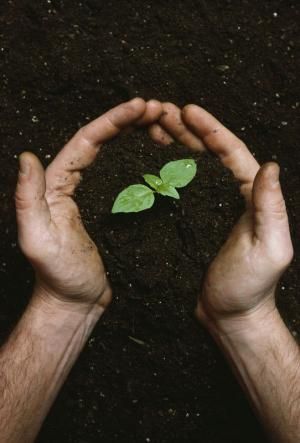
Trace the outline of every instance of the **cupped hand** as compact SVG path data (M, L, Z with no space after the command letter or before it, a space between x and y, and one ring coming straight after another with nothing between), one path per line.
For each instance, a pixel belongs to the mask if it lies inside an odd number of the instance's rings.
M69 305L86 308L96 305L103 309L108 305L111 299L111 290L98 249L88 235L83 225L78 208L72 197L76 187L81 180L81 171L93 162L102 144L126 129L136 126L149 125L159 118L163 109L159 102L152 100L146 103L141 99L137 98L116 107L80 129L59 153L45 171L35 155L26 152L20 155L20 172L15 196L20 247L34 267L36 274L36 283L35 294L51 301L65 302Z
M197 306L197 316L208 328L234 331L243 327L247 318L253 316L267 322L267 317L275 308L275 289L280 277L292 259L293 251L286 209L279 181L279 166L275 163L268 163L260 167L243 142L227 129L210 114L196 105L188 105L182 111L171 103L164 103L163 107L164 111L159 122L151 126L150 132L155 141L166 144L176 139L196 151L210 150L217 155L225 166L230 169L240 184L240 189L246 203L246 211L234 228L227 241L211 264L205 278Z

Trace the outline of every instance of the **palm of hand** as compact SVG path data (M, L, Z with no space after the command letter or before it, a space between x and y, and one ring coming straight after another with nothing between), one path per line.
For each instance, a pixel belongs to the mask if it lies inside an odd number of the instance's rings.
M111 300L111 292L102 260L96 246L87 233L82 223L77 206L70 197L62 196L58 200L45 193L51 219L47 230L41 232L37 244L31 243L31 259L34 263L35 249L38 262L36 267L38 284L45 292L59 298L92 304L96 301L105 308Z
M250 189L244 189L244 195L248 206L247 210L233 230L232 234L210 267L203 288L202 298L200 298L198 312L205 322L205 312L209 312L211 316L232 316L247 315L259 310L267 313L275 309L275 289L279 279L293 257L293 248L290 235L287 213L278 178L279 174L279 166L272 164L265 164L258 172Z
M291 246L287 238L285 251L280 250L281 245L274 250L268 249L265 244L254 235L253 214L249 210L241 219L209 268L203 285L202 292L198 305L197 314L204 323L224 317L237 316L247 314L269 304L267 310L275 309L274 293L277 282L291 258Z
M160 120L160 128L152 128L157 140L163 142L163 132L166 131L164 138L166 144L176 139L195 151L200 151L207 148L218 155L223 164L231 170L240 183L240 189L246 201L247 210L233 230L229 238L212 263L206 275L196 311L199 318L206 325L221 318L236 317L247 315L256 310L271 310L275 308L274 290L279 278L291 260L293 252L286 210L278 179L279 169L276 164L267 164L260 168L257 162L242 141L240 140L205 110L194 105L189 105L181 111L170 103L165 103L163 115Z
M33 265L36 271L38 292L65 302L78 302L89 306L95 304L105 308L111 299L111 290L106 275L103 263L96 247L85 230L77 206L71 197L80 180L80 172L93 162L102 144L133 124L141 126L150 124L160 116L163 107L159 102L152 100L146 104L142 99L134 99L115 108L79 130L53 161L45 171L37 158L33 154L25 153L20 157L20 172L16 195L16 203L19 232L19 241L22 249Z

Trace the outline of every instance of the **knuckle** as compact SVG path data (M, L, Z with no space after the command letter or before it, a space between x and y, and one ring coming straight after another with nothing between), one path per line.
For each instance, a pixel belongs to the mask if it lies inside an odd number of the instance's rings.
M287 246L276 252L273 256L273 263L274 263L276 267L280 272L285 270L289 265L293 259L294 253L293 247L291 241Z
M76 138L77 138L83 143L90 144L90 142L87 135L88 129L88 125L84 125L78 130L76 134Z
M272 212L275 218L282 219L286 219L287 217L286 206L285 202L283 198L281 198L281 199L273 203Z
M232 134L231 139L231 148L229 152L227 149L222 153L223 158L230 159L239 159L240 156L242 151L246 149L247 150L248 150L247 146L245 144L241 139L236 136ZM218 131L218 129L215 129L214 131Z
M76 134L79 136L84 136L86 132L86 129L88 125L86 124L82 126L78 129L78 130Z
M31 205L29 200L25 198L17 191L14 196L15 204L17 211L22 211L28 209Z
M185 117L189 119L189 118L193 117L194 114L198 109L197 105L193 104L188 104L183 108L182 113L184 116Z
M294 256L294 250L292 245L291 243L289 247L288 247L283 255L282 260L283 266L287 267L291 262Z
M40 255L36 249L32 241L32 236L25 235L19 234L18 238L18 242L21 249L24 254L30 262L34 262L38 261L39 255Z

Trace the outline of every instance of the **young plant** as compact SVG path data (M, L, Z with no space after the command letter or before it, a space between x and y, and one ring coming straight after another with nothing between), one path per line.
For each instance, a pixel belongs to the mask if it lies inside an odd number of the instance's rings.
M197 169L196 162L192 159L181 159L183 160L172 161L164 165L160 171L160 177L150 174L143 175L144 180L150 187L140 184L131 185L120 192L116 199L112 208L112 213L118 213L122 212L126 213L131 212L139 212L152 207L155 200L154 194L156 193L177 199L181 198L176 188L181 188L186 186L195 177Z

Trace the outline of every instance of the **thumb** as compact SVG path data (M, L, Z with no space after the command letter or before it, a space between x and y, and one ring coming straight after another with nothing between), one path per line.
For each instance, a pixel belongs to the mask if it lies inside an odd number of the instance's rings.
M23 249L27 249L27 245L29 245L33 242L33 238L46 230L50 222L50 212L45 197L46 186L44 169L37 157L29 152L25 152L20 155L19 160L19 173L15 196L16 209L20 244Z
M292 257L292 247L287 213L284 199L279 180L280 167L275 163L271 162L263 165L258 172L255 178L253 188L253 201L252 199L254 214L254 235L266 245L270 252L276 251L280 251L280 256L284 255L285 261L289 262Z

